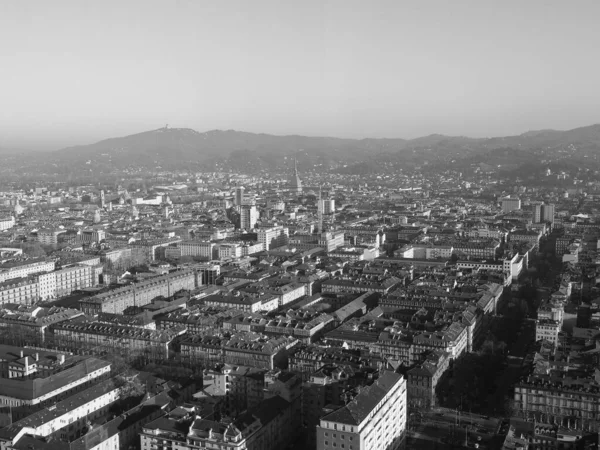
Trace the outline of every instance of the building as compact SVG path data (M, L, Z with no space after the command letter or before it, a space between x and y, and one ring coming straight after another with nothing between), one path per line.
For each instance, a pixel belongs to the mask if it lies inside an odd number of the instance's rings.
M287 448L294 436L294 419L290 402L278 396L274 396L265 400L255 408L250 409L233 420L211 420L200 417L194 413L183 416L176 414L164 416L144 426L141 433L141 450L170 449L182 450L209 449L245 450L254 449L282 449Z
M550 223L554 223L555 213L555 204L537 204L539 205L534 205L533 210L533 223L544 223L548 222Z
M240 214L240 228L244 230L250 230L254 229L257 221L258 221L259 215L258 211L255 205L249 205L245 204L241 205Z
M90 297L83 298L79 301L80 309L87 314L93 316L103 312L107 313L120 314L129 307L134 306L143 306L149 303L156 297L161 296L168 298L172 296L177 292L181 290L193 290L196 286L196 274L190 270L178 270L167 274L158 276L124 287L115 289Z
M536 342L542 340L546 340L556 345L558 344L558 336L561 329L561 323L557 321L550 319L538 319L536 322L536 336L535 338Z
M53 324L71 320L78 317L82 316L84 313L76 309L66 308L54 306L50 307L30 306L9 304L0 310L0 327L5 327L12 328L14 332L19 332L23 338L27 339L29 345L42 344L45 340L48 328Z
M319 202L318 207L320 212L324 215L330 215L335 213L335 200L333 199L320 199Z
M243 186L242 186L235 188L235 193L234 204L235 206L239 206L243 205L244 201L244 190L245 190Z
M407 417L407 393L406 380L400 375L390 371L386 371L370 386L363 388L355 398L344 406L322 417L317 428L317 450L324 450L343 449L347 445L348 450L353 449L394 450L402 447L405 441Z
M1 264L0 265L0 282L2 282L10 279L26 277L32 274L55 271L55 260L47 260L43 258L38 259L33 259L21 261L11 261Z
M134 260L152 262L156 260L161 250L164 251L163 247L168 247L169 245L176 244L183 240L180 238L171 238L167 239L143 240L133 242L129 244L132 252L131 255Z
M215 244L211 242L195 241L184 241L176 245L181 251L181 257L188 256L200 258L208 261L213 259Z
M549 204L547 205L543 205L542 208L542 218L543 222L548 222L553 224L554 223L555 213L555 205L553 204Z
M107 414L109 406L118 400L120 389L112 378L100 383L96 384L49 407L26 417L0 430L0 448L18 448L19 441L27 436L59 438L65 440L81 436L82 432L88 428L88 422ZM104 448L116 448L111 441L112 446Z
M43 229L38 231L37 237L40 244L45 245L57 245L59 241L59 235L62 234L67 233L67 229Z
M11 217L0 218L0 231L6 230L11 228L14 227L15 223L15 219L13 216L9 216Z
M60 352L0 345L0 360L6 369L2 374L0 385L0 406L24 407L43 406L55 401L59 396L63 397L80 391L108 377L111 369L111 363L93 357L73 356Z
M289 336L272 338L262 337L255 333L244 333L240 332L230 338L215 336L189 336L181 342L181 354L182 360L190 364L201 363L222 363L234 365L239 365L270 370L286 364L288 352L291 348L298 344L299 340Z
M264 244L264 249L268 251L268 250L286 245L288 242L289 237L289 233L288 229L281 226L276 227L266 228L259 228L257 234L257 238L258 242Z
M501 203L502 211L506 213L517 210L521 209L521 199L517 198L506 197L501 199Z
M35 278L16 278L0 283L0 305L4 305L8 303L14 303L22 305L30 305L40 300L39 289L39 284Z
M438 382L448 368L450 360L449 354L443 351L435 350L428 354L423 362L408 370L407 377L408 407L415 408L421 411L427 410L436 405L436 394L435 390Z
M185 327L173 327L166 330L153 330L137 327L95 322L75 323L62 322L51 327L55 347L71 351L79 351L86 350L93 353L110 352L115 352L122 355L142 355L151 360L166 360L169 356L169 346L176 337L185 333Z

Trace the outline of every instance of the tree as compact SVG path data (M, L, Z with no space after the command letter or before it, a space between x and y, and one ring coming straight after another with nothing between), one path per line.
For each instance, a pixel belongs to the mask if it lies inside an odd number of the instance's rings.
M40 243L36 242L25 242L20 245L23 253L31 257L43 257L47 255L46 251L44 249Z

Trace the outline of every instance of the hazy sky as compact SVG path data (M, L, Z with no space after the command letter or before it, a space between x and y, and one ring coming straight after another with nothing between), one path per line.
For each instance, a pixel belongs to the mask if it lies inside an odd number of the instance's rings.
M516 134L533 129L549 128L566 129L600 122L600 26L600 1L531 0L351 1L274 0L114 1L0 0L0 146L54 148L144 131L166 125L199 130L230 129L278 134L326 135L348 137L414 137L434 133L477 136Z

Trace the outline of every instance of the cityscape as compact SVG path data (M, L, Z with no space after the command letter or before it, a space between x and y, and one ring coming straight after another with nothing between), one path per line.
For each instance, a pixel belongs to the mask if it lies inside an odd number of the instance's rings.
M588 0L481 1L339 0L271 1L137 0L0 2L0 450L588 450L600 448L600 63L598 57L600 2Z

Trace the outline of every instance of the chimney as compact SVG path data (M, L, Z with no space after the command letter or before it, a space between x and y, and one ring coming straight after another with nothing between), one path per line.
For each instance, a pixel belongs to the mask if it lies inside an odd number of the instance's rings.
M59 354L57 358L59 363L60 364L64 364L65 360L65 355L63 354Z
M23 358L24 357L24 353L23 350L20 350L20 358Z
M34 357L36 361L39 361L39 353L35 353Z

